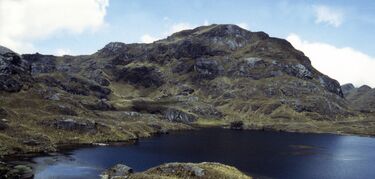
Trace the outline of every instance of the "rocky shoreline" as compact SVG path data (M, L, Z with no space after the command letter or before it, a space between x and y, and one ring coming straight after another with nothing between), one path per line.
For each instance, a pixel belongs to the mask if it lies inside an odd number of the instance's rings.
M32 178L34 173L33 168L32 158L43 156L63 155L68 152L72 150L84 147L105 146L109 145L116 146L121 146L132 145L143 138L138 138L136 139L131 139L124 141L111 141L104 143L77 144L66 144L58 146L56 151L52 153L48 152L32 153L28 153L9 156L3 156L2 161L0 161L0 178ZM367 135L349 134L333 132L328 132L312 131L308 132L304 131L287 131L279 129L267 128L261 127L247 126L241 122L237 121L228 124L214 125L209 125L211 126L197 124L193 125L191 129L175 130L171 131L172 133L177 132L182 132L185 130L199 130L199 128L223 128L229 130L254 130L268 132L287 132L304 133L323 134L346 135L354 135L366 137L374 137L374 135ZM156 135L164 134L168 135L168 132L161 133L157 132L148 137L152 137Z

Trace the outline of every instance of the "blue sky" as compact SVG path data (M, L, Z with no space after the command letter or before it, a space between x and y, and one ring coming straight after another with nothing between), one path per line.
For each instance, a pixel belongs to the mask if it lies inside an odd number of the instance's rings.
M375 56L375 35L373 35L375 27L375 1L345 1L341 0L329 1L307 1L243 0L230 1L224 0L158 0L154 1L144 0L110 0L104 22L108 24L94 33L90 32L75 34L70 33L56 34L46 39L38 40L34 43L39 51L51 52L55 49L60 48L72 49L75 53L90 53L94 52L110 41L120 41L128 43L140 42L141 35L148 34L155 36L159 36L166 32L171 25L181 23L187 23L193 26L203 25L205 21L209 23L229 23L233 24L246 23L250 31L264 31L270 35L285 38L291 33L297 34L306 40L330 43L339 47L349 46L362 51L370 55ZM321 23L317 24L314 9L315 6L325 6L336 9L343 13L343 19L340 27L335 27L326 23Z
M111 41L118 41L127 43L146 42L165 37L175 31L187 28L191 28L205 24L237 24L252 31L263 31L275 37L286 38L296 47L305 52L310 58L314 57L320 59L312 59L313 65L322 71L338 79L342 83L354 81L355 85L369 84L369 76L374 78L373 87L375 83L375 73L364 71L366 66L375 67L375 34L375 1L367 0L356 1L352 0L314 0L237 0L233 1L223 0L64 0L19 0L18 4L11 0L0 0L0 45L11 47L21 53L32 52L55 54L90 54L95 52ZM347 70L353 68L352 63L357 64L357 71L362 74L356 78L342 77ZM335 72L335 63L345 63L345 70ZM326 48L326 54L320 55L320 51L328 45L332 49ZM342 54L347 54L344 61L340 61ZM3 22L7 25L8 29L1 27ZM20 25L24 30L15 31ZM354 58L361 58L357 63Z

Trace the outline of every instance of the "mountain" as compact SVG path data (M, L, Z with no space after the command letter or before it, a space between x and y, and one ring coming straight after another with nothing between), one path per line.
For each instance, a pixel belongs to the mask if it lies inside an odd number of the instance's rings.
M346 84L341 87L346 90L345 95L345 97L349 102L352 108L360 111L366 113L374 113L375 111L375 90L370 87L366 85L364 85L358 88L355 88L354 85L350 84Z
M371 127L373 119L371 113L362 113L362 107L355 107L346 99L347 89L343 90L337 81L321 73L312 66L310 60L301 52L295 49L288 41L272 37L263 32L251 32L234 25L210 25L182 31L174 34L165 39L148 44L128 44L113 42L91 55L57 57L52 55L32 54L19 55L6 48L0 47L0 120L0 139L2 143L0 150L1 155L34 151L54 151L59 146L67 144L125 141L171 130L188 129L193 125L227 125L235 121L236 128L309 132L324 132L374 135L375 131Z

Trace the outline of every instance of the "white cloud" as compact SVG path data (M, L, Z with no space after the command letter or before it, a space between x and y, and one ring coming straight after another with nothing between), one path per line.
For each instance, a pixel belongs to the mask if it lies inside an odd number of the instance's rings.
M294 47L302 51L309 57L311 61L313 66L323 73L337 80L342 84L348 83L352 83L357 86L366 84L375 87L375 58L356 50L349 47L340 48L329 44L316 42L310 42L302 40L298 35L292 34L287 37L287 41L291 42Z
M203 24L204 26L208 26L209 25L209 21L207 20L205 20Z
M141 37L141 42L144 43L151 43L159 39L159 38L151 36L152 35L146 34Z
M172 25L167 33L170 34L172 34L183 30L190 29L194 28L194 26L189 23L183 22L179 23L177 23Z
M318 6L314 6L314 9L316 18L315 22L318 23L325 23L331 25L335 27L339 27L342 23L344 18L343 15L343 13L339 10L331 8L327 6L323 6L322 5Z
M104 17L108 6L109 0L0 0L0 20L1 24L0 29L0 44L1 44L22 53L34 51L33 40L44 39L58 32L81 33L87 30L95 30L101 27L104 23Z
M248 30L249 29L249 25L246 23L242 22L237 24L235 24L242 28Z
M196 26L191 25L190 23L182 22L180 23L176 23L169 26L168 27L167 29L162 35L158 36L153 36L149 34L145 34L141 36L140 41L143 43L151 43L155 41L166 37L172 34L180 31L194 28Z
M58 56L69 55L73 55L71 50L69 49L64 49L60 48L62 49L57 49L54 54L54 55Z

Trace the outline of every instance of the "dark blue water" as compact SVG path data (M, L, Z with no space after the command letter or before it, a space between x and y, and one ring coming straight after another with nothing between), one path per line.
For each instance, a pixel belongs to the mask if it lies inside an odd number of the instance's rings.
M132 167L137 171L142 171L160 164L168 162L201 162L205 161L218 162L234 166L243 171L252 175L276 178L309 178L313 179L320 178L375 178L375 138L350 136L343 136L324 134L307 134L249 131L236 131L221 129L204 129L196 131L188 131L159 136L148 139L141 140L134 145L122 146L111 146L84 148L71 151L69 156L61 157L42 157L34 159L37 163L36 178L96 178L105 169L119 163L123 163ZM52 159L57 161L50 163Z

